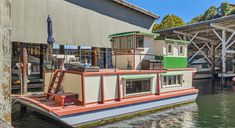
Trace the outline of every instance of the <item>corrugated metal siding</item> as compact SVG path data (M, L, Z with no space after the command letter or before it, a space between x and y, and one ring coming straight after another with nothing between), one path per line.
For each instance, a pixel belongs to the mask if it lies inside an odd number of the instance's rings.
M112 2L105 0L88 0L84 1L66 0L12 0L12 41L18 42L39 43L46 43L47 37L47 16L50 15L53 22L54 36L57 42L61 44L69 44L86 46L103 47L110 48L111 44L108 37L111 34L128 31L148 31L154 22L154 19L146 16L142 14L118 5ZM92 3L94 4L87 4Z

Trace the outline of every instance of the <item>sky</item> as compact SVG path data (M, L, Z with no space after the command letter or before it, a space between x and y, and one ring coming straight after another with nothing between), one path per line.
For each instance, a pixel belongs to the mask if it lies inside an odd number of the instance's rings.
M227 2L235 4L235 0L125 0L127 1L138 6L154 13L160 16L160 20L155 21L159 23L165 15L170 14L174 14L182 18L185 22L189 22L192 18L201 14L212 5L218 6L223 2Z

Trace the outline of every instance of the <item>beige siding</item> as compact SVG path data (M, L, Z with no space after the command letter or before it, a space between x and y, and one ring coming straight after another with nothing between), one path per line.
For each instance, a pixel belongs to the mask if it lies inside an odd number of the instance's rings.
M170 87L165 87L161 86L161 92L165 92L174 91L186 89L192 88L192 71L185 71L183 74L183 81L182 86Z
M47 93L49 85L51 78L53 75L52 71L51 73L47 72L48 73L44 73L44 92Z
M138 55L135 56L135 69L137 69L137 70L141 69L141 61L144 60L154 60L155 58L156 53L157 55L157 45L154 41L154 38L151 36L145 36L144 39L144 48L142 49L136 50L136 54ZM141 56L139 55L138 54L141 54Z
M116 18L111 17L107 15L85 8L64 0L12 0L12 41L20 42L37 43L47 43L47 16L50 15L52 19L53 25L54 36L57 42L61 44L70 44L86 46L103 47L111 48L111 44L108 38L110 34L129 31L149 31L151 28L142 27ZM126 15L127 12L131 18L133 16L141 15L140 13L136 12L134 14L133 10L129 10L124 8L124 13L119 15ZM149 18L150 17L145 18L142 16L142 18L136 18L136 23L142 23L141 21ZM109 10L120 10L116 4L113 9ZM148 22L151 23L151 17ZM152 24L155 22L152 20Z
M133 69L134 69L134 64L135 60L134 59L134 55L117 55L116 58L116 60L115 60L115 56L113 56L112 61L113 66L115 67L115 61L116 61L117 68L120 69L127 69L128 61L128 60L132 63L130 63Z
M82 86L81 75L66 73L64 76L63 80L61 84L62 89L66 92L71 92L77 94L79 94L79 100L82 101Z
M162 56L166 55L167 50L166 49L166 44L164 40L156 40L154 41L156 45L156 54Z
M105 100L110 100L117 99L118 97L118 91L117 76L115 75L111 75L107 76L104 76L104 90Z
M182 44L174 43L166 43L165 40L155 40L156 41L154 41L156 45L157 43L156 50L156 54L159 55L163 56L167 55L172 56L180 56L187 57L187 45L181 45L184 46L184 55L179 55L179 46ZM172 51L173 49L173 54L169 54L167 53L168 51L167 47L168 45L166 44L171 44L173 48Z
M82 90L81 75L68 73L65 73L63 80L61 84L61 88L62 88L64 92L71 92L77 94L79 94L79 100L82 101ZM53 75L53 73L45 73L44 84L45 85L44 88L44 92L47 93L50 81L52 79Z
M86 103L89 103L101 101L101 77L99 76L86 76L85 79L85 92L86 96L85 94Z

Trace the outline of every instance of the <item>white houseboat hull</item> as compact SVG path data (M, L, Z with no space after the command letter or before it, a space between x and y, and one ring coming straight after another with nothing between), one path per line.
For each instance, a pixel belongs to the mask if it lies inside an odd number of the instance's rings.
M18 99L18 103L19 102L24 105L30 107L34 110L49 117L71 126L75 127L81 125L87 124L93 122L98 122L106 119L110 119L115 118L119 116L131 114L136 113L147 110L151 110L161 108L163 108L167 106L172 106L179 105L185 103L192 102L196 100L198 94L197 93L195 94L191 94L182 96L174 97L163 99L152 101L140 103L129 105L99 110L87 112L76 114L68 115L60 117L53 113L47 111L32 103L28 102L24 100Z

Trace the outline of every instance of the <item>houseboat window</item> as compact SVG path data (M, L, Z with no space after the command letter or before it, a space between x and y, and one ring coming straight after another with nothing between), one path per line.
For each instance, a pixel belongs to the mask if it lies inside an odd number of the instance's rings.
M151 79L144 79L140 80L126 80L126 94L132 94L136 93L149 92L151 91L150 87L151 81Z
M162 79L162 84L163 88L165 86L168 87L166 86L177 85L182 85L182 75L173 75L171 76L163 76Z
M132 48L133 36L127 36L127 48Z
M181 44L179 47L179 55L184 55L184 48Z
M136 38L136 42L137 48L144 48L144 37L142 36L137 36Z
M112 40L113 44L112 48L114 49L118 49L119 47L119 38L115 37L117 38L113 38Z
M120 37L120 43L119 41L120 45L120 49L125 49L126 47L125 48L126 42L126 37L124 36L122 37Z
M170 44L168 44L168 50L167 48L168 54L172 54L172 45Z

